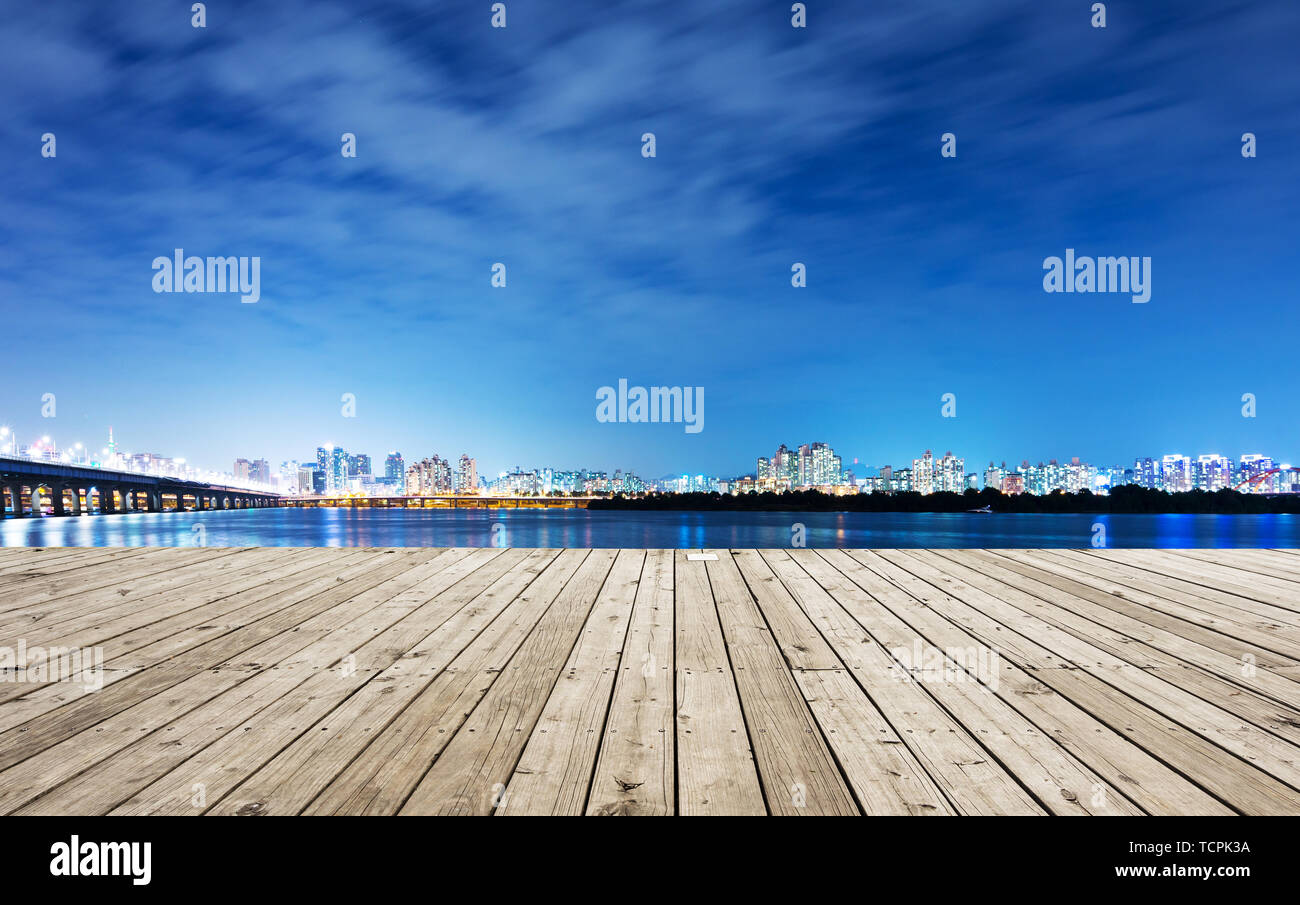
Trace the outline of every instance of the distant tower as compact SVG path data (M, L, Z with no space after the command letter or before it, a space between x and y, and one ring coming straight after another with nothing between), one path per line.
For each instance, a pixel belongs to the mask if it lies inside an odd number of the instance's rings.
M109 428L108 453L110 460L115 453L115 444L113 436L113 430L110 424Z

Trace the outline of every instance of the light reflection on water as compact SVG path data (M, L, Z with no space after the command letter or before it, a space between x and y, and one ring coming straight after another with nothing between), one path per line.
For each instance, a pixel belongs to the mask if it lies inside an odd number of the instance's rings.
M449 546L704 548L790 547L796 522L804 526L807 547L929 547L960 548L1089 547L1097 524L1104 525L1107 547L1300 547L1300 515L1097 515L790 512L619 512L575 510L437 510L277 509L9 519L0 522L0 546Z

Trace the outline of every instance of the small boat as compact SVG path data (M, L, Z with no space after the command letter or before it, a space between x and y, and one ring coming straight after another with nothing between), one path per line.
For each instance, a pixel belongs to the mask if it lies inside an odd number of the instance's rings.
M992 514L991 504L979 508L967 510L967 512L972 513Z

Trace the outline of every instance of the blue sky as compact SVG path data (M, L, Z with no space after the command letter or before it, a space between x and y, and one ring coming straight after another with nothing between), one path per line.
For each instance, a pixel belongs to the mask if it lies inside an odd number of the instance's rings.
M110 423L122 444L227 469L234 457L305 458L326 441L373 455L475 455L484 474L517 464L739 474L778 444L823 440L869 467L951 449L969 462L1080 457L1101 464L1172 452L1297 456L1296 241L1300 194L1300 81L1296 3L1109 2L1105 30L1090 27L1089 3L995 1L809 4L807 29L791 29L789 3L507 2L507 29L491 29L489 3L211 2L205 29L191 28L189 3L6 3L0 64L0 291L6 328L0 419L21 434L100 444ZM1042 259L1073 247L1081 254L1151 256L1154 292L1145 306L1124 295L1049 295L1042 290ZM260 256L261 301L247 306L230 294L154 294L150 262L180 246L189 254ZM622 378L633 384L705 387L705 426L597 423L595 390ZM808 288L789 286L794 261L808 265ZM956 133L958 157L939 156L942 133ZM339 155L341 133L357 135L357 158ZM490 286L490 266L507 264L507 288ZM57 418L40 418L42 394L56 394ZM656 133L657 158L641 157L642 133ZM1240 155L1245 131L1257 134L1258 158ZM957 418L940 417L942 394L956 394ZM57 158L40 157L44 132L57 135ZM1245 392L1257 395L1258 417L1240 417ZM356 395L356 418L341 417L342 394Z

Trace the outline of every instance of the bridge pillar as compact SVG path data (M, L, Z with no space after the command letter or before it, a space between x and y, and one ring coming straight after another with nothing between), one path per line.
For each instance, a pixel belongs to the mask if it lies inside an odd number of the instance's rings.
M124 513L128 513L134 510L135 506L135 501L133 498L133 491L127 488L122 488L120 492L122 496L121 511Z
M79 516L82 514L81 493L81 488L73 484L70 488L72 505L71 514L74 516Z
M65 515L63 494L65 489L63 485L56 484L52 484L50 488L52 501L52 515L60 517Z

